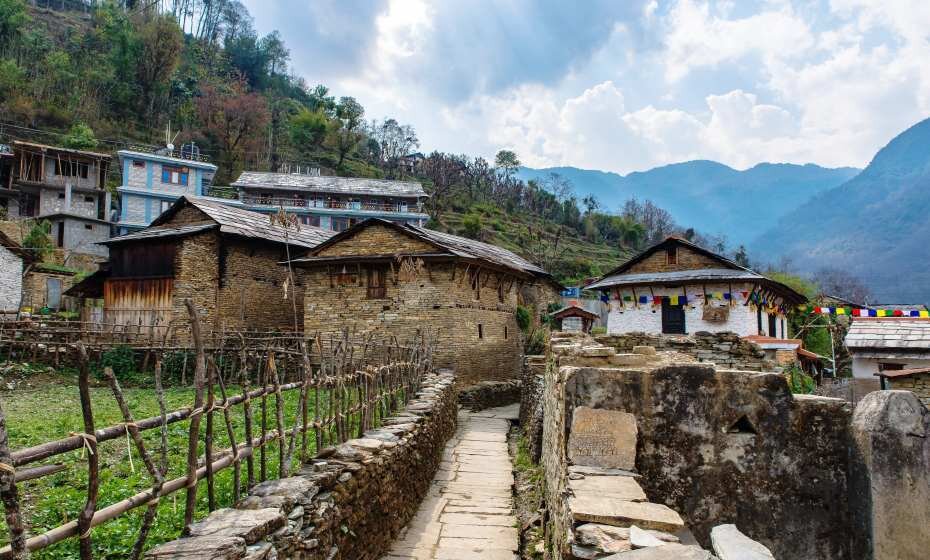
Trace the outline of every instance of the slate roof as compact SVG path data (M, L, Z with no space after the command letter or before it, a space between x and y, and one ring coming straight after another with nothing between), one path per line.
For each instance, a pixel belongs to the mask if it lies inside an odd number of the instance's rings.
M30 251L25 249L18 243L11 238L2 231L0 231L0 245L19 257L25 262L32 262L34 259Z
M552 318L560 319L568 317L585 317L591 319L596 319L600 317L597 314L577 306L566 306L551 314Z
M860 318L853 320L845 339L846 347L854 349L881 350L885 349L890 350L926 351L930 350L930 320L883 318L876 319L866 318Z
M208 223L206 224L195 224L183 225L175 227L151 227L132 233L110 239L99 243L105 245L116 244L124 242L141 240L146 239L161 239L185 236L216 228L217 224Z
M165 212L153 221L146 231L168 223L178 210L188 204L200 210L216 223L222 233L244 237L313 248L333 236L335 232L316 227L301 224L299 231L295 230L286 230L281 226L272 224L268 215L239 208L208 198L189 196L182 196Z
M245 171L231 186L248 189L258 188L291 190L311 192L319 192L352 195L372 195L406 197L424 197L428 196L420 183L415 182L362 178L353 178L282 173Z
M332 237L323 244L315 248L314 255L323 249L353 235L362 229L374 225L382 225L405 233L413 237L427 242L446 254L469 259L482 260L529 275L538 277L551 278L550 274L540 267L506 249L494 245L407 224L399 224L379 218L370 218ZM304 259L298 259L293 262L313 263L322 260L318 257L311 257ZM349 255L341 258L346 260L360 257ZM442 256L443 253L435 253L428 256Z

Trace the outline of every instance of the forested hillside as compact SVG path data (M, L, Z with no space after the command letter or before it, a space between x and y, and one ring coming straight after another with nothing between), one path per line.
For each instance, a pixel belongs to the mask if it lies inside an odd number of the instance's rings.
M289 72L289 50L276 32L259 37L244 6L231 0L180 0L157 2L107 2L95 7L71 0L50 3L53 9L31 6L23 0L0 0L0 141L19 138L109 152L138 143L164 145L169 126L174 144L193 142L220 167L214 184L225 185L245 169L273 171L313 166L338 175L417 179L430 191L431 226L510 247L547 267L567 282L597 274L617 264L625 255L676 229L668 213L646 204L620 215L603 213L594 198L578 199L570 183L554 174L533 182L517 179L518 157L503 150L495 161L434 151L410 175L401 164L405 155L420 148L414 128L389 117L373 119L349 92L335 92ZM111 184L119 184L118 169L114 169Z

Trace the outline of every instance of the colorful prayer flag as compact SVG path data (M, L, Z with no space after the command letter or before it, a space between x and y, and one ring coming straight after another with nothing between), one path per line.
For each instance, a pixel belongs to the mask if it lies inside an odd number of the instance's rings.
M930 317L930 311L926 310L921 310L919 313L919 317L923 318L927 318Z
M846 312L845 308L839 307L840 308L836 308L836 314L839 315L845 315L846 313Z
M726 300L731 300L732 298L732 294L728 292L727 292L723 294L723 298Z
M642 295L639 298L639 302L642 304L647 304L648 302L648 296Z
M670 295L669 301L670 299L670 305L674 306L679 305L679 296L675 295L671 296Z

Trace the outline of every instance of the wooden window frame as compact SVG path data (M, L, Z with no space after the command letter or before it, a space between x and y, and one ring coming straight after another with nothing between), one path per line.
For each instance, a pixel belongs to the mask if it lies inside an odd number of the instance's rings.
M666 264L671 266L672 265L678 265L679 263L678 246L674 246L666 249Z
M484 339L484 335L483 324L478 323L478 337L479 341Z
M367 268L367 280L366 299L386 299L387 278L386 269L380 266L371 266ZM380 278L379 285L374 285L373 279Z

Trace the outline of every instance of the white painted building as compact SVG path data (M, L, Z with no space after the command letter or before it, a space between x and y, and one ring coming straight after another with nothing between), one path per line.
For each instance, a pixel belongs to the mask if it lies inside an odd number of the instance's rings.
M845 339L845 343L852 359L853 378L869 380L877 380L877 373L930 367L930 318L868 318L853 318L850 328Z
M0 231L0 313L13 313L18 312L22 296L22 285L25 253L20 246Z
M585 289L598 289L609 295L608 334L639 332L658 334L692 334L698 332L733 332L741 336L761 335L784 339L789 337L786 314L792 307L804 302L806 298L789 287L682 239L668 238L625 263Z

